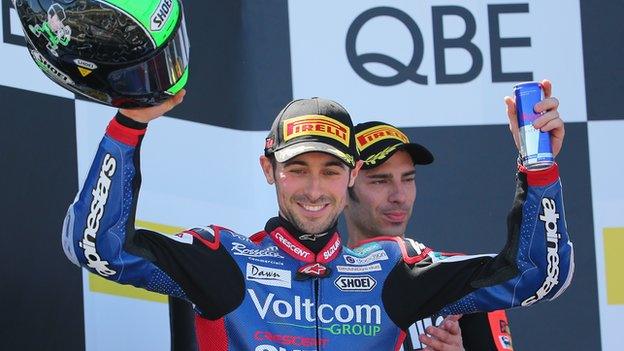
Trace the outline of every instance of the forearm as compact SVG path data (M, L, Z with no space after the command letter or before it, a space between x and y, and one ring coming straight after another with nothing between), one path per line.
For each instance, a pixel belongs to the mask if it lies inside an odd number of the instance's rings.
M471 284L476 290L456 303L446 307L445 313L469 313L475 311L489 311L520 306L527 306L541 300L551 300L563 292L568 286L573 274L573 248L568 236L565 219L561 185L558 175L558 169L556 165L549 169L535 172L521 171L518 176L518 185L514 206L508 218L508 240L502 252L486 265Z
M63 230L63 245L66 254L71 261L87 268L94 273L116 281L123 281L122 273L125 265L133 262L123 250L125 242L134 232L134 215L140 182L140 176L138 168L138 158L140 142L145 131L145 126L119 116L110 122L106 134L100 143L84 184L75 201L69 208Z

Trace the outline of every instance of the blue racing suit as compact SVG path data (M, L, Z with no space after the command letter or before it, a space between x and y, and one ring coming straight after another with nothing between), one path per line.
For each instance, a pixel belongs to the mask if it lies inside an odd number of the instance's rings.
M371 240L354 249L343 247L337 232L331 230L322 249L313 252L293 234L291 226L280 218L269 219L262 231L249 238L218 226L197 227L172 236L134 228L135 209L140 185L139 150L146 126L118 114L111 122L95 156L92 166L75 202L69 207L63 230L63 249L70 260L107 279L188 300L195 305L199 350L226 350L283 351L306 350L399 350L410 325L428 316L490 311L530 305L555 298L569 285L573 272L573 249L566 230L560 181L556 164L545 171L519 171L515 201L508 218L508 236L506 245L498 255L459 255L447 257L413 240L394 237L382 237Z

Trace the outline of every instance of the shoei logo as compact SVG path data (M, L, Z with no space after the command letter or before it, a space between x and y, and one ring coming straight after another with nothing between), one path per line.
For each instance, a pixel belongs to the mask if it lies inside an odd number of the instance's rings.
M355 276L348 276L340 275L334 282L334 284L339 290L344 291L367 292L372 290L376 285L376 280L369 275Z
M100 221L104 214L107 200L112 180L111 179L115 172L116 168L116 160L110 154L106 154L101 167L100 175L96 184L90 193L94 196L90 206L90 211L86 220L86 227L84 231L83 238L78 244L84 251L85 256L87 260L87 266L94 269L102 276L111 276L117 272L108 267L109 263L101 258L96 249L96 236L100 225Z
M73 80L62 72L48 61L42 54L35 50L31 50L31 53L37 65L46 73L52 78L58 82L70 85L74 84Z
M557 212L556 208L556 204L554 200L549 198L542 198L543 213L538 217L544 224L546 234L547 248L547 260L548 264L546 273L548 273L543 284L535 294L522 302L522 306L530 306L547 295L558 284L559 266L558 243L561 237L561 236L558 232L557 221L560 216Z
M322 115L306 115L285 120L282 127L283 131L283 140L287 141L300 136L313 135L325 137L333 139L348 147L349 146L350 130L347 126L336 120Z
M158 6L154 12L151 17L151 24L150 29L153 31L158 31L162 29L169 18L170 14L172 13L173 3L174 0L161 0Z
M249 263L247 263L246 268L246 279L252 281L265 285L283 287L287 288L291 288L291 272L287 270L265 267Z
M387 139L395 139L400 141L403 143L409 143L409 140L407 136L399 130L391 126L382 125L369 128L356 134L356 141L358 150L361 151L379 141Z
M98 69L96 68L98 67L96 64L89 61L84 60L80 59L75 59L73 60L76 65L92 70Z

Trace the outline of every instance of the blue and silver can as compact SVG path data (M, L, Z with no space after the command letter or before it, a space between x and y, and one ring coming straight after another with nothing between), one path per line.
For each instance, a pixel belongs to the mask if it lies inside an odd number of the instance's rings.
M518 125L519 129L520 151L523 165L529 170L533 170L547 168L553 164L554 160L551 147L549 132L543 132L533 127L533 123L541 114L535 112L534 106L543 99L543 91L540 83L536 82L520 83L514 86L514 92L516 104Z

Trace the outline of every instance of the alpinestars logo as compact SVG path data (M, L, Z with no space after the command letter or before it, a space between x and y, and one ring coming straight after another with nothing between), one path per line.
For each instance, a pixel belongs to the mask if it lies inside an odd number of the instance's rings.
M156 10L152 15L151 20L151 24L150 29L153 31L158 31L162 29L167 21L172 11L173 5L173 0L161 0Z
M86 220L86 227L84 231L83 239L79 242L79 246L83 249L87 260L87 266L94 269L102 276L111 276L117 272L108 267L109 262L102 260L96 249L96 236L100 225L100 221L105 211L105 207L108 197L111 184L111 179L115 172L116 168L116 160L110 154L106 154L103 161L99 177L97 182L91 193L94 196L90 206L90 211Z
M557 231L557 221L560 217L556 210L556 204L554 200L550 198L543 198L542 203L544 213L538 217L544 224L546 233L547 249L547 260L548 264L547 269L547 275L543 284L535 294L522 302L522 306L530 306L547 295L558 284L559 266L558 243L561 237L561 236Z

